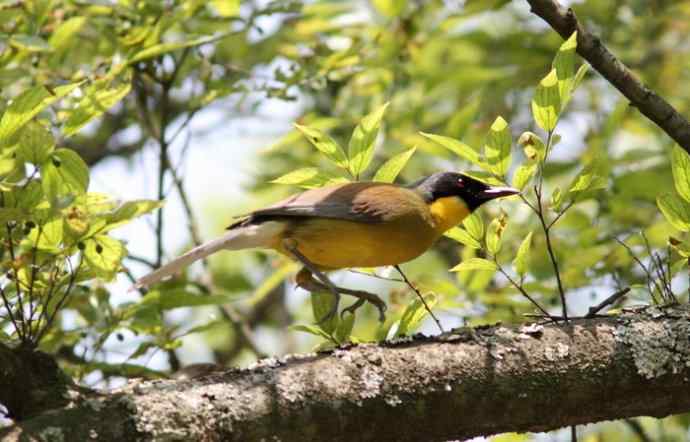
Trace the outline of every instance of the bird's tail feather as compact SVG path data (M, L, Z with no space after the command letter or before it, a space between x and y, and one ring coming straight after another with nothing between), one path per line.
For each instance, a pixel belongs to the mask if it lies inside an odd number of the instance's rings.
M208 256L220 250L236 250L261 247L270 247L282 229L281 223L268 221L257 225L251 225L232 229L220 237L207 242L194 248L152 272L140 278L130 290L150 286L169 276L173 275L195 262Z

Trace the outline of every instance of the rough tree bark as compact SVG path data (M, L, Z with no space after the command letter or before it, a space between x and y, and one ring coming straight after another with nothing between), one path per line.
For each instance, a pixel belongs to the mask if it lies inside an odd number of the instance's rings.
M72 396L69 405L22 421L0 434L6 440L157 440L386 441L447 440L512 431L545 431L572 425L643 415L660 417L690 410L690 307L648 308L615 317L573 321L570 325L491 327L457 330L438 338L416 337L387 343L351 346L324 353L265 360L248 369L224 371L189 380L133 381L124 388L106 393L82 393Z
M663 98L643 84L633 73L604 46L599 38L588 31L578 20L573 10L564 8L556 0L527 0L533 13L540 17L565 39L577 30L577 52L585 59L607 80L615 87L650 120L656 124L673 139L685 150L690 154L690 122Z

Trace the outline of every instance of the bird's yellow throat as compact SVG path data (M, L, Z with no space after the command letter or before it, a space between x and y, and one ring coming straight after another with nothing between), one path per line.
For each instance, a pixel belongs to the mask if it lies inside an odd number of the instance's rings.
M456 196L449 196L440 198L432 202L429 207L435 224L435 229L439 236L449 229L457 225L465 219L470 213L468 206L462 199Z

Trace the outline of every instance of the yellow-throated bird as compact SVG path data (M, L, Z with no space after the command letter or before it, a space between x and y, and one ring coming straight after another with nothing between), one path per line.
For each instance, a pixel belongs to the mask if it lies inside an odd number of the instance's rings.
M407 186L375 182L360 182L332 185L303 192L263 209L252 212L230 226L226 234L193 249L137 281L136 287L149 286L189 265L194 262L220 250L235 250L251 248L273 249L298 261L305 265L296 277L297 285L309 291L330 291L337 299L330 316L337 310L340 293L360 298L350 309L356 308L368 301L376 305L382 317L386 306L379 297L370 293L335 286L323 272L346 268L397 265L417 257L429 249L443 233L460 222L481 204L496 198L518 194L518 190L507 187L492 187L463 174L452 172L440 172Z

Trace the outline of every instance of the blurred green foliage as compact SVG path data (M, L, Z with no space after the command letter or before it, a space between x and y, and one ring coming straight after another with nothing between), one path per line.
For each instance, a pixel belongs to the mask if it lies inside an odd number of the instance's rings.
M485 180L523 188L523 196L488 205L447 234L434 250L404 267L445 324L517 322L536 310L525 292L551 314L560 314L560 286L574 315L616 290L628 286L634 290L622 303L686 301L689 211L688 157L574 54L574 39L564 42L519 2L470 0L461 2L395 0L349 1L138 1L8 0L0 2L0 226L3 306L0 310L0 340L29 342L57 355L67 371L81 379L164 375L145 364L155 353L165 352L173 369L186 336L196 336L220 364L244 362L266 352L287 352L414 333L426 322L422 303L400 283L358 276L356 281L373 285L389 302L388 320L380 326L372 308L317 326L311 317L330 308L328 295L301 302L284 282L298 267L283 259L251 252L213 257L201 279L192 271L123 302L107 282L134 263L114 229L161 206L158 201L114 201L109 196L88 192L89 166L111 156L130 156L146 148L159 153L160 197L171 182L183 194L168 148L191 119L210 108L229 118L271 108L269 100L292 102L300 114L293 128L261 151L251 190L253 209L302 188L355 179L408 183L439 170L463 170ZM574 5L578 16L649 86L687 115L690 109L688 58L690 3L666 0L613 2L585 0ZM654 439L683 440L688 427L686 416L599 425L585 429L585 440L641 439L640 430ZM127 363L114 362L108 349L116 342ZM228 219L247 207L228 207L224 200L222 217ZM163 260L164 245L159 234L153 267ZM156 225L172 214L159 208ZM524 440L523 436L504 435L504 440Z

